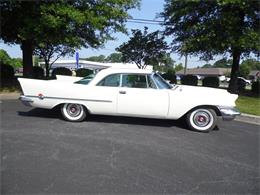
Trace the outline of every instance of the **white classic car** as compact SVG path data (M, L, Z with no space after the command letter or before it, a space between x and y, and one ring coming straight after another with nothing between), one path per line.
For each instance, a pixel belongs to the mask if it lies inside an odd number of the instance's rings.
M207 131L211 130L215 127L219 117L221 117L226 120L231 120L241 113L235 108L235 101L238 96L227 92L226 90L201 87L178 85L171 86L157 73L150 70L128 69L120 69L108 68L98 72L96 75L90 75L84 78L64 76L57 76L57 80L41 80L22 78L18 79L22 88L23 93L19 98L25 105L42 108L50 109L59 106L62 114L65 119L69 121L81 121L85 119L88 114L116 115L152 118L169 119L178 119L182 117L186 118L187 123L191 129L199 131Z

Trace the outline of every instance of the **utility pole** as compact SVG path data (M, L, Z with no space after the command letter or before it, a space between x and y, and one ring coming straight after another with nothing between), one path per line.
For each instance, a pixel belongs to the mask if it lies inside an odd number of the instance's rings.
M186 52L185 54L185 64L184 71L184 75L186 75L187 69L188 56Z

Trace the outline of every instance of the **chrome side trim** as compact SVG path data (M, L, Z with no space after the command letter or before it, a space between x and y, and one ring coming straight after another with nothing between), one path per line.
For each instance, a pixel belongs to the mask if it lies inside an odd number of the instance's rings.
M228 120L226 121L232 120L237 116L241 114L239 110L233 107L228 107L218 106L218 108L221 113L223 120Z
M42 100L47 99L55 99L66 100L81 101L86 101L95 102L99 102L112 103L112 101L110 100L105 100L89 99L85 99L69 98L55 97L41 96L27 96L25 97L32 98L38 98Z
M22 95L19 97L19 99L23 104L27 106L31 106L31 103L33 103L33 101L30 97Z

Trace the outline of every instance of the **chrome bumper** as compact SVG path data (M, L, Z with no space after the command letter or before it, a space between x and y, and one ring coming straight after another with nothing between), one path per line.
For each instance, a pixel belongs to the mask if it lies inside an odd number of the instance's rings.
M23 104L27 106L31 106L31 103L33 103L33 100L30 98L23 95L22 94L19 98L19 99Z
M221 113L223 120L229 121L232 120L237 116L241 114L238 109L237 109L233 107L218 107L220 112L221 112Z

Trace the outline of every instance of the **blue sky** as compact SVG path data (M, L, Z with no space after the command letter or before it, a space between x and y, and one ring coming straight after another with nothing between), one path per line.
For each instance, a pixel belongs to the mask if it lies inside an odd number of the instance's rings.
M132 17L136 19L151 19L149 20L156 19L157 14L163 11L164 0L142 0L141 3L140 9L129 10L129 12ZM128 41L128 36L124 34L120 33L116 33L112 36L117 39L114 41L110 41L105 44L104 48L96 50L96 49L84 49L79 50L79 54L81 58L92 56L101 55L101 54L107 56L112 53L115 52L115 48L122 44L124 42ZM159 25L149 24L143 24L126 22L126 26L129 32L132 29L139 29L143 30L144 26L147 26L151 32L156 30L160 30L164 29ZM6 50L11 57L22 57L22 52L19 45L14 45L10 46L1 42L0 44L0 48ZM195 67L200 66L206 63L205 61L199 61L199 59L194 57L188 57L188 67ZM180 58L179 54L172 53L171 55L174 60L178 63L184 63L184 58ZM69 56L62 59L74 59L74 57L69 57ZM211 60L210 63L214 63Z

